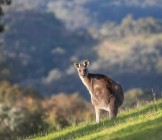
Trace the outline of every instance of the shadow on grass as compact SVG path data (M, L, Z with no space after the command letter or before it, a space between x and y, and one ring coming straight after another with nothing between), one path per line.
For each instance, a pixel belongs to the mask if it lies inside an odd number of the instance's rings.
M156 119L152 120L142 123L134 125L131 125L124 129L122 129L113 133L108 136L104 135L99 136L93 139L94 140L103 139L120 140L118 139L123 140L161 140L162 138L161 132L162 128L162 118L161 116Z
M112 120L106 120L98 124L91 124L83 127L79 129L68 132L65 134L60 134L60 135L53 138L52 139L52 140L65 139L70 139L82 137L86 135L101 131L105 128L110 127L112 127L118 123L122 122L123 124L128 118L132 117L130 118L134 117L133 118L140 116L138 115L143 115L148 113L146 112L153 111L157 111L157 109L162 109L162 103L159 103L157 107L157 105L148 106L138 111L138 110L132 113L126 115L120 116L116 119Z

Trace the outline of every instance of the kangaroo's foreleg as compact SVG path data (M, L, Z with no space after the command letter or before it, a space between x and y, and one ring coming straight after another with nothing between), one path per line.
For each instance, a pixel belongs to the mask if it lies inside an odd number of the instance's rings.
M96 123L99 123L100 119L100 108L99 110L96 106L95 108L96 118Z

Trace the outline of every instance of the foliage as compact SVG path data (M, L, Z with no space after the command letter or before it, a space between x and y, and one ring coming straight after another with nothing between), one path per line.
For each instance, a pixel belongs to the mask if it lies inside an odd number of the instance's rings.
M62 93L56 96L52 96L51 98L45 98L41 97L39 93L34 90L31 86L24 89L20 88L18 85L10 83L6 81L1 81L0 84L0 130L1 138L8 139L14 139L19 136L24 136L39 133L37 132L42 132L46 130L57 130L73 125L78 124L79 122L91 120L93 115L93 110L89 103L79 96L79 94L66 95Z
M138 103L144 101L142 102L149 101L150 101L154 99L154 97L152 91L143 90L139 88L133 88L135 89L131 89L125 92L125 99L123 107L124 106L129 106L138 105Z
M42 118L42 114L41 112L33 111L33 112L24 108L18 107L19 106L10 107L10 108L2 104L0 104L0 127L1 125L0 133L2 134L1 138L7 139L14 139L19 136L28 135L32 134L37 133L46 129L48 125L44 122Z
M1 128L0 132L4 138L8 139L14 139L18 136L21 136L29 134L37 133L38 131L42 131L47 128L47 124L42 118L44 113L41 110L38 99L39 100L40 99L36 92L30 88L23 90L17 85L13 85L6 81L1 81L0 84L0 124ZM27 93L28 90L28 95Z
M62 93L52 97L50 99L46 99L43 103L43 108L48 112L48 116L46 120L48 122L53 124L57 130L61 128L62 128L66 127L70 125L74 125L78 123L83 121L87 121L92 119L93 111L92 107L89 103L79 96L80 95L76 93L71 95L67 95Z
M130 13L129 15L122 19L121 23L119 24L114 23L116 22L105 22L99 30L97 31L92 30L93 32L92 31L93 36L94 36L101 39L101 40L105 38L121 39L125 37L125 38L131 36L136 36L140 35L147 36L153 34L158 34L162 32L162 21L157 19L151 18L153 17L147 18L134 19Z

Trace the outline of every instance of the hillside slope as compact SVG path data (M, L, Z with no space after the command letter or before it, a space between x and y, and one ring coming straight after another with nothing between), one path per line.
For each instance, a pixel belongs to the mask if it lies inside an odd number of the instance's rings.
M33 140L43 140L70 139L85 139L83 140L90 139L105 139L114 140L118 139L123 140L137 140L135 139L141 140L145 139L150 140L158 140L162 139L161 131L162 127L162 100L159 100L159 101L148 103L145 105L139 105L135 108L133 109L129 109L120 113L117 119L113 120L105 120L98 124L91 123L83 124L69 128L66 129L61 131L49 134L45 135L47 136L33 138Z

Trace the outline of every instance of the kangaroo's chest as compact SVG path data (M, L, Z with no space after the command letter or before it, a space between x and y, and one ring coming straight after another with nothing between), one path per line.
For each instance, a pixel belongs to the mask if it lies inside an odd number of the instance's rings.
M103 102L107 101L109 97L108 98L109 93L109 89L108 91L106 84L105 84L100 81L99 83L98 80L92 79L94 78L89 79L83 78L85 79L82 79L83 84L85 85L91 96L91 102L93 99L93 102Z

